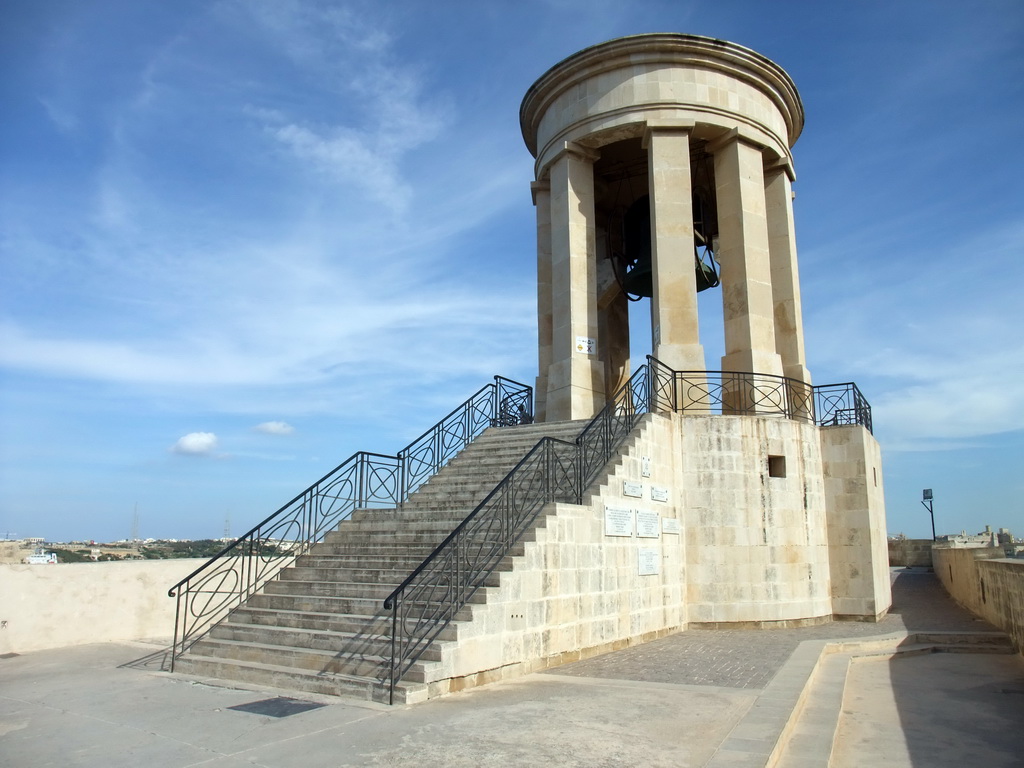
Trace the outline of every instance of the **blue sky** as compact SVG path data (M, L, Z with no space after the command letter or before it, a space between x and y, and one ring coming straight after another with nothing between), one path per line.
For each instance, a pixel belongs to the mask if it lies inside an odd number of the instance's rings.
M723 38L752 48L784 66L800 89L808 121L796 147L796 211L809 365L816 384L855 380L874 407L876 434L882 444L890 532L931 533L919 491L934 488L939 532L1004 525L1024 535L1024 259L1024 6L1018 2L621 2L563 0L502 2L308 2L281 0L7 0L0 22L0 536L115 539L129 536L136 504L143 537L212 537L241 532L358 449L394 453L496 373L531 383L536 372L532 160L519 134L518 107L527 89L548 67L583 47L626 34L672 30ZM721 342L705 337L710 368Z

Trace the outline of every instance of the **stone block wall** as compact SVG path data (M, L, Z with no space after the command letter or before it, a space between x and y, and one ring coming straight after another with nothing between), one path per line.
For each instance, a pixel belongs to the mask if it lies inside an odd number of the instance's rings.
M175 600L166 595L171 586L203 563L204 558L44 565L0 565L0 653L19 653L89 643L157 638L169 640L173 636Z
M832 615L825 495L822 479L822 463L816 427L773 417L729 416L674 416L681 443L680 469L687 551L689 621L711 626L721 623L761 624L806 622L809 618L823 620Z
M685 583L685 540L680 527L679 490L674 481L676 448L671 419L649 414L619 460L613 464L603 482L580 504L551 504L542 513L543 519L510 571L501 574L499 587L489 589L486 603L468 606L473 621L458 622L458 642L446 646L443 661L427 673L443 691L518 674L642 642L686 628Z
M889 563L890 567L932 567L932 546L934 542L930 539L890 539L888 543Z
M525 545L524 552L487 592L487 601L467 606L457 626L458 641L445 644L443 659L426 672L437 693L522 673L659 637L694 625L794 625L831 619L837 596L831 580L830 527L826 512L829 470L823 462L818 427L774 417L647 415L619 458L581 504L549 504ZM843 506L843 565L863 564L865 577L843 582L850 590L865 585L845 611L866 610L870 619L888 607L888 574L881 498L853 477L841 486L853 498ZM833 450L832 465L851 474L869 444L862 435L850 431L853 456ZM884 576L884 590L876 584L875 569Z
M831 569L832 613L837 617L877 619L885 615L891 604L887 535L884 510L880 447L869 431L860 425L826 427L819 430L821 443L828 525L828 546Z

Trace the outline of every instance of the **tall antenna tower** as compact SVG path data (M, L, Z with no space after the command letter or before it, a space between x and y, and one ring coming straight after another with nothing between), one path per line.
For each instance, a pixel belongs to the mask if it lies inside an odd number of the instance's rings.
M230 528L230 510L225 515L224 530L223 539L231 539Z
M139 542L139 524L138 503L136 502L134 507L131 536L131 541L135 543Z

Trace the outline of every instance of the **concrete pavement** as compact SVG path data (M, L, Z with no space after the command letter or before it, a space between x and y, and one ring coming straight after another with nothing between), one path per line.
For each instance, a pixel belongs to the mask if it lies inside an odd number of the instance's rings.
M1024 716L1024 658L1011 655L934 654L894 659L893 648L924 649L926 644L906 645L908 635L930 631L976 634L992 628L953 606L929 573L898 572L893 613L880 624L837 623L796 630L696 630L508 682L471 690L411 707L394 707L196 680L165 673L163 647L160 643L98 644L0 658L0 764L24 768L40 766L252 767L381 766L495 766L553 764L568 766L710 766L817 765L860 766L1022 765L1010 738L999 740L993 732L1017 733ZM985 759L966 763L961 752L932 747L957 740ZM789 750L774 747L789 738Z

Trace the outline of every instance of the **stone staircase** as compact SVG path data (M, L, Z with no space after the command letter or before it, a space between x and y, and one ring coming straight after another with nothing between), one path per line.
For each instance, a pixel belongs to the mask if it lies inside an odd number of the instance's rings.
M193 675L246 682L286 689L387 701L387 661L390 657L390 612L383 610L383 601L483 499L544 435L572 441L587 422L565 422L488 429L411 496L399 509L359 510L255 595L231 613L176 661L176 670ZM395 691L395 703L411 702L427 697L422 664L439 661L445 642L457 639L458 626L454 622L443 631ZM490 578L496 586L499 572L511 566L509 557ZM484 589L473 600L485 601Z

